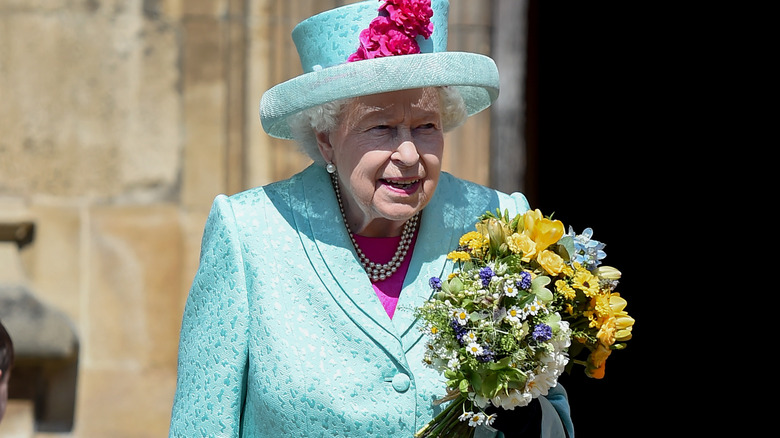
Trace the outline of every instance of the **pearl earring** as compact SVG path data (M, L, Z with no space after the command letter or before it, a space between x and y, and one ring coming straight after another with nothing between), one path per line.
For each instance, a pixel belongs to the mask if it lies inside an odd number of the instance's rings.
M326 165L326 169L329 174L334 174L336 171L336 167L333 163L329 163Z

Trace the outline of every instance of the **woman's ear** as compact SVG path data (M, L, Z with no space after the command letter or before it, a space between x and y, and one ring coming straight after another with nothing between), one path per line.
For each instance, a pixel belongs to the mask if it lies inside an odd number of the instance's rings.
M315 132L315 136L317 141L318 148L320 152L326 163L333 163L333 147L330 141L330 136L328 132Z

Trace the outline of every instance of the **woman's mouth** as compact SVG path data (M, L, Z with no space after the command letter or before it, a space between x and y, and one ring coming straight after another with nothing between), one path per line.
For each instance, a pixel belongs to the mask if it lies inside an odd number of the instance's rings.
M407 193L411 193L415 191L420 183L420 179L408 180L394 180L382 179L379 181L392 190L399 192Z

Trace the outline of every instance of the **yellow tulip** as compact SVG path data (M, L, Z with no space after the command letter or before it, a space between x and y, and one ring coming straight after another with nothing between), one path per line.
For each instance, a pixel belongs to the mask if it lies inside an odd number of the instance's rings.
M534 227L535 222L541 219L543 216L539 208L534 210L527 210L523 216L523 220L524 230L530 232Z
M555 221L545 218L535 223L535 230L533 238L537 245L537 248L544 249L557 242L565 234L564 226L562 222L558 220Z
M631 339L633 325L635 321L624 309L628 302L617 293L613 293L610 297L610 306L615 317L615 339L618 341L626 341Z
M524 216L525 233L536 243L537 251L541 251L545 249L549 246L557 242L564 235L565 231L563 223L558 220L551 220L542 216L541 211L537 209L527 211Z
M597 269L596 274L601 278L609 280L619 280L622 276L621 272L613 267L607 266L601 266Z

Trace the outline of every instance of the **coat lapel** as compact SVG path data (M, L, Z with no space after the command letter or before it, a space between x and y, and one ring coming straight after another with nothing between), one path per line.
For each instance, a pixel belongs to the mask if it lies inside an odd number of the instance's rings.
M330 294L353 323L359 326L370 337L399 359L404 358L400 338L376 295L366 274L362 269L345 228L328 174L318 166L313 165L301 173L301 184L292 184L291 202L301 205L293 205L295 224L304 247L312 265Z

